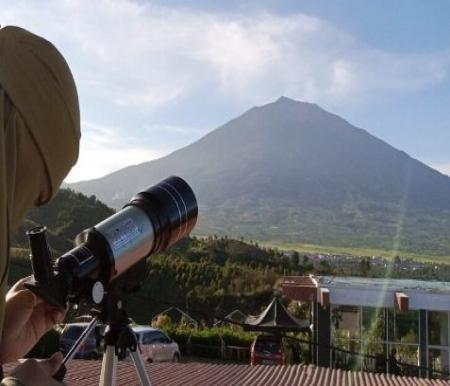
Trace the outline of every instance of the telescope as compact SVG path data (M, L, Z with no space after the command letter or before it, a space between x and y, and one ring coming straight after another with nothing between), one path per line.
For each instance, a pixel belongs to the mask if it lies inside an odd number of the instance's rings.
M146 257L164 250L191 232L196 223L198 212L196 197L188 184L181 177L172 176L137 194L118 212L96 225L80 233L75 240L77 246L53 261L46 237L46 228L42 226L36 227L28 231L32 262L33 277L24 285L55 308L66 308L69 304L77 305L83 302L91 306L92 320L64 358L61 368L53 377L58 380L63 380L66 370L66 364L72 359L87 337L94 329L98 321L106 325L103 347L104 353L100 378L100 386L114 386L116 382L116 363L129 351L142 386L152 386L138 349L136 338L130 326L130 322L121 297L137 288L146 271Z
M79 303L83 301L93 304L100 304L109 287L134 267L145 262L146 257L164 250L183 237L189 234L195 225L198 213L196 197L188 184L181 177L172 176L137 194L118 212L100 223L80 233L75 239L76 247L59 257L56 261L52 259L46 237L46 227L40 226L27 231L31 250L33 278L25 285L53 307L65 308L68 303Z

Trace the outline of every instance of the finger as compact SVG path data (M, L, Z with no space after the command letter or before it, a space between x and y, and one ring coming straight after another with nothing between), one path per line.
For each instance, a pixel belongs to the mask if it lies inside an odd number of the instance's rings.
M26 289L24 285L26 282L30 280L31 276L29 276L24 278L23 278L18 281L11 287L7 293L6 298L7 300L17 292L21 290L22 290Z
M29 326L31 327L28 332L33 333L33 339L37 340L48 331L53 328L55 324L61 323L64 319L65 315L65 311L56 310L47 304L43 303L35 307L32 313L29 318Z
M20 290L10 297L6 303L5 308L5 313L7 316L5 319L5 325L13 327L18 330L24 326L27 322L33 311L35 307L38 302L37 298L31 291L27 290Z
M39 360L39 365L43 371L47 373L50 377L51 376L56 373L62 364L63 358L63 356L61 352L55 352L49 359Z
M49 309L49 307L44 303L34 308L33 312L30 316L29 320L30 324L33 328L34 334L35 332L36 339L39 339L42 335L53 327L56 323L53 314L53 309Z
M44 302L45 308L45 312L48 318L52 320L54 325L63 322L67 312L65 309L60 308L56 308L45 303Z
M65 384L59 382L51 377L55 373L54 368L58 369L62 360L62 356L58 355L54 355L50 358L45 360L28 359L10 371L10 375L18 380L18 382L12 382L15 384L32 384L50 386L60 386Z
M14 293L8 300L8 304L12 304L26 308L32 309L42 303L42 302L34 293L27 289L23 289Z

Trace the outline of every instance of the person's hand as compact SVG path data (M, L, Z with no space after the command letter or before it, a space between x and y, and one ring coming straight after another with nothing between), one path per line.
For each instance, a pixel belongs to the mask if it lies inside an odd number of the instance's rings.
M9 377L15 378L25 385L30 386L53 386L64 385L61 383L52 378L52 377L58 370L61 365L63 357L61 353L58 352L48 359L39 360L35 359L28 359L21 363L8 374Z
M41 299L23 285L28 278L24 278L16 283L8 292L6 296L5 312L5 316L0 347L0 362L5 363L15 361L29 352L42 336L57 323L62 322L65 315L65 311L56 309L47 304Z

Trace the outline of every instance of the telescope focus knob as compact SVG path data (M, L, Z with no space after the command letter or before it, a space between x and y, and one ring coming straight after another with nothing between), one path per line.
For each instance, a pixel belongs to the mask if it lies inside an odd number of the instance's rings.
M97 281L93 284L92 289L91 296L94 303L96 304L100 304L103 300L105 293L103 284L99 281Z

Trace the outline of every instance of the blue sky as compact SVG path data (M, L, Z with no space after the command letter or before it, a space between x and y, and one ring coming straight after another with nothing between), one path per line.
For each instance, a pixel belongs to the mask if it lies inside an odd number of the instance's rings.
M234 1L38 1L33 2L0 0L0 24L20 25L51 40L63 53L72 68L78 87L81 105L83 138L79 163L68 177L69 181L98 177L125 166L159 157L190 143L251 107L273 101L282 95L318 104L446 174L450 173L450 1L331 1L310 0Z

